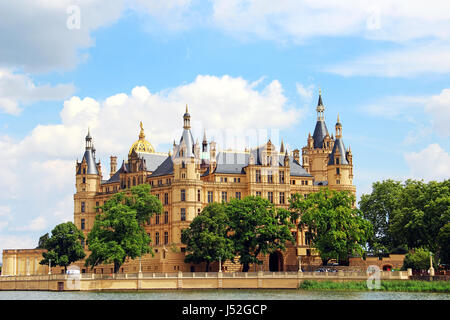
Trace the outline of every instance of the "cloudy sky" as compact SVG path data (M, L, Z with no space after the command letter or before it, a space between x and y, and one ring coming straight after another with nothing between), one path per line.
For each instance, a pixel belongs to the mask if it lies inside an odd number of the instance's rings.
M120 164L139 133L139 121L143 122L147 139L161 152L169 151L174 140L180 138L184 108L188 103L195 137L201 139L203 131L227 148L262 142L249 139L242 141L235 136L258 137L262 131L278 145L281 137L290 150L304 146L309 132L313 131L316 118L315 110L319 88L322 92L328 129L332 133L339 112L345 145L351 147L354 157L355 182L359 195L370 192L372 183L386 178L440 180L450 177L450 2L443 0L341 0L176 0L170 1L148 0L17 0L0 2L0 179L3 190L0 194L0 248L35 248L40 235L50 231L57 223L72 220L75 162L83 156L85 134L89 126L106 179L109 171L109 155L116 155Z

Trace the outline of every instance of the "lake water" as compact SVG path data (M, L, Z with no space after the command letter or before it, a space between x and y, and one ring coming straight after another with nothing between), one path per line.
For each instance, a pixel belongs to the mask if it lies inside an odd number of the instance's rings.
M286 290L230 290L171 290L116 292L58 292L36 291L0 291L0 300L450 300L450 294L446 293L421 293L399 292L376 292L372 291L362 292L322 291Z

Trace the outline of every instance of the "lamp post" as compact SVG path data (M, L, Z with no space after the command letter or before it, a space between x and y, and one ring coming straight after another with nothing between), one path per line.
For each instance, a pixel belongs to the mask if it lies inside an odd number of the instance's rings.
M432 253L430 250L430 265L429 272L430 276L434 276L435 274L435 272L433 266L432 257Z
M222 272L221 261L221 257L219 257L219 272Z
M51 259L49 259L49 271L48 273L50 276L51 272Z

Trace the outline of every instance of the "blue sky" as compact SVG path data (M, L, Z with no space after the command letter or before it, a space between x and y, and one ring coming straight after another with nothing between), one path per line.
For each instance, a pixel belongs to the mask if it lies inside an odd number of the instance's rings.
M64 0L54 3L26 0L0 4L0 138L3 192L0 198L0 249L34 247L40 235L50 231L58 223L73 219L74 161L82 157L84 138L89 125L105 177L109 177L109 155L117 155L122 160L139 133L139 121L143 121L148 140L161 152L168 152L174 139L179 139L185 104L189 106L195 133L200 140L204 129L217 140L227 129L237 135L246 130L269 129L291 149L304 147L308 135L314 128L319 87L322 91L327 126L331 135L339 112L346 147L351 146L354 157L355 182L359 195L370 192L372 183L386 178L440 180L450 178L450 6L444 1L432 1L424 4L419 1L297 1L199 1L179 0L166 2L135 0L90 1Z

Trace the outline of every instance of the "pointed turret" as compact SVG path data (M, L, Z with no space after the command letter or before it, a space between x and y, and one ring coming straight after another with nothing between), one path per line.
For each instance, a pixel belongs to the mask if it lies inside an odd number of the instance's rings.
M85 161L86 165L85 172L87 174L93 174L97 175L99 174L95 160L95 149L93 146L92 138L90 134L90 130L88 127L88 133L86 137L85 138L86 143L85 146L85 152L81 161L81 162ZM82 173L81 166L79 166L77 171L77 175Z
M282 139L280 149L280 153L283 153L285 151L284 144L283 140Z
M337 122L335 126L336 132L336 137L333 149L330 155L329 154L329 159L328 163L329 165L338 164L348 164L347 158L347 154L345 146L342 137L342 124L341 124L339 119L339 115L338 114L337 121Z
M320 149L324 147L323 142L324 139L328 133L328 132L324 119L324 112L325 108L323 104L321 95L321 91L319 89L319 97L318 104L316 109L317 113L317 120L315 128L313 135L314 143L314 147L315 149L319 148Z

